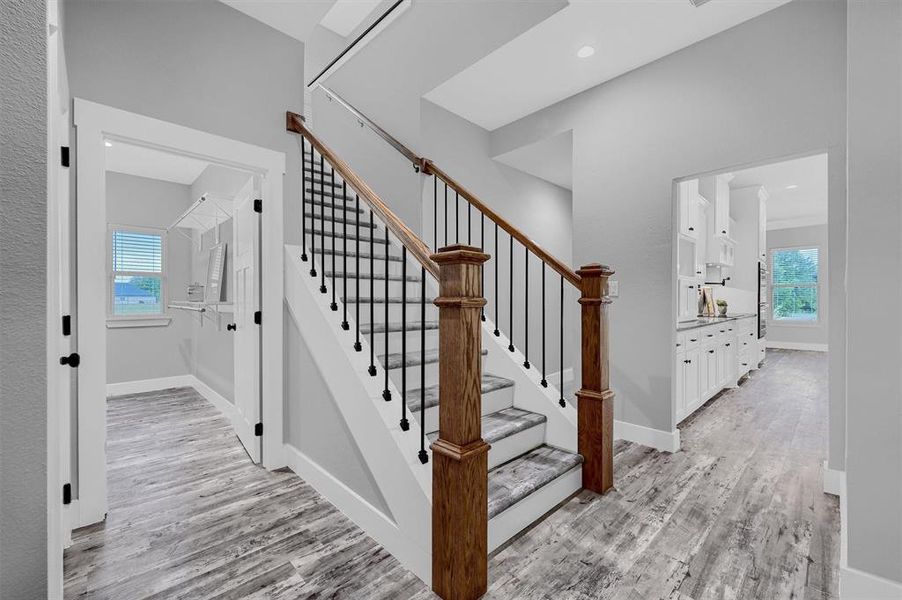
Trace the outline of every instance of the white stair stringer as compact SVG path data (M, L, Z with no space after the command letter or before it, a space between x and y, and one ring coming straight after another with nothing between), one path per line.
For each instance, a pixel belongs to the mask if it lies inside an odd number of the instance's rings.
M319 292L319 280L309 276L310 263L301 260L301 246L285 245L285 301L302 337L307 340L315 340L315 350L311 354L318 370L332 393L336 405L391 513L387 515L352 491L342 482L295 448L286 446L286 453L296 473L310 483L333 504L428 585L431 581L431 509L432 463L420 464L418 457L420 434L418 422L411 418L409 431L401 431L398 416L398 403L383 401L384 370L377 363L377 377L368 376L369 352L367 340L362 337L363 351L357 353L352 347L356 325L349 314L350 331L343 330L335 313L329 307L331 297ZM390 390L394 398L401 398L400 393L390 381Z

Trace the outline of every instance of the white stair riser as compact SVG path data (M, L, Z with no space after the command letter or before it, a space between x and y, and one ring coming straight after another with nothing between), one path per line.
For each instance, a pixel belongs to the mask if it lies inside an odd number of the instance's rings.
M403 282L395 279L388 279L389 297L402 297ZM364 297L370 296L370 282L369 273L360 273L359 280L359 287ZM358 280L354 272L347 275L347 290L349 296L357 296ZM406 281L406 297L419 296L421 291L420 282ZM385 278L374 278L372 282L374 294L378 297L385 295ZM411 309L409 304L408 309L408 321L418 319L419 315L419 306L417 305L414 316L411 313ZM341 276L336 275L337 289L343 291L345 284ZM340 256L336 256L336 268L340 271L344 268ZM331 285L331 277L329 273L331 269L331 260L327 264L327 278ZM348 263L349 270L353 271L354 266L350 256ZM427 286L427 296L430 294Z
M488 458L488 468L491 469L543 445L545 437L545 423L540 424L492 443Z
M425 364L425 385L430 386L438 383L439 377L439 362L433 362ZM409 390L420 388L420 365L412 365L407 367L407 384ZM395 383L399 390L401 389L402 376L400 368L390 370L390 377ZM384 353L384 347L376 347L376 359L378 363L380 355ZM396 349L390 347L390 353L400 352L400 348ZM414 349L408 349L409 353L417 351ZM483 358L483 372L484 370L484 357Z
M492 391L482 395L481 414L485 415L505 409L513 406L514 391L514 387L512 386ZM439 406L435 406L426 409L424 417L425 426L424 427L427 432L433 432L438 430L439 424ZM420 414L417 410L413 417L419 422L420 420Z
M308 262L306 264L309 270L310 258L315 253L315 261L318 277L321 273L320 265L324 262L326 271L332 271L332 253L322 254L318 236L315 242L315 247L308 236L307 245ZM370 273L370 258L363 256L359 257L361 278ZM393 275L400 275L402 268L401 261L388 261L388 272ZM377 257L373 261L373 273L380 274L385 272L385 260ZM357 272L356 256L351 253L347 257L349 271ZM344 255L340 252L335 255L336 272L342 269ZM326 279L331 285L331 276ZM377 248L376 255L382 253ZM364 252L369 253L368 247ZM368 284L364 289L368 291Z
M309 227L305 229L308 243L313 244L314 242L317 249L323 248L330 249L335 248L341 252L345 252L345 240L347 243L347 251L351 253L359 251L369 254L370 248L370 242L366 240L359 241L353 237L346 240L340 237L332 238L328 222L325 232L325 236L321 236L319 232L319 227L316 227L316 239L311 241L309 236L314 235L309 231ZM384 254L384 251L387 246L384 242L384 234L380 235L377 232L377 236L373 244L373 249L377 256ZM402 256L399 248L389 245L389 254L398 257ZM408 266L410 267L412 258L408 257ZM341 231L340 226L336 232L339 236Z
M389 322L400 322L402 315L402 303L389 302L388 306ZM407 303L407 320L420 320L421 314L421 303L412 301ZM385 322L385 303L378 302L374 305L374 320L376 324ZM438 309L428 298L425 306L426 320L438 320ZM370 323L370 303L361 301L360 306L361 318L360 323ZM356 310L356 304L352 299L348 303L349 314ZM338 281L337 298L341 303L341 283ZM331 295L331 281L327 281L327 287ZM377 298L385 294L376 289ZM364 291L368 297L368 290Z
M414 331L408 331L406 335L407 346L406 347L408 353L420 350L420 336L421 332L419 329ZM425 340L427 350L438 349L439 340L438 329L430 329L425 331ZM389 346L392 352L400 352L402 347L402 336L401 332L390 332L388 335ZM375 333L373 335L375 348L381 349L384 354L385 333ZM369 343L371 338L370 334L361 332L361 338L364 339ZM353 311L349 311L349 318L353 318ZM363 311L363 305L361 305L361 311Z

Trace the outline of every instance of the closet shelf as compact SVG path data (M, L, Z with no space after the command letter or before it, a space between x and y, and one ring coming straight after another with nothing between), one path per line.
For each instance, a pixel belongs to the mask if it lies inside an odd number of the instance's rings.
M168 308L173 309L204 313L207 312L212 312L220 314L231 314L235 311L232 303L209 303L197 301L174 301L168 304Z
M192 229L203 233L232 218L234 211L234 197L207 192L197 200L168 227L167 231L178 228Z

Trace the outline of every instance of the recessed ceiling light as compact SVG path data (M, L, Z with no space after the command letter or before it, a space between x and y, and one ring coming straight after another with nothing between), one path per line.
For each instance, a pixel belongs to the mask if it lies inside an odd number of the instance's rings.
M104 143L106 147L112 147L113 145L111 141L107 140L106 139Z
M796 184L787 185L785 189L789 190L793 190L798 188L799 186Z
M578 50L577 55L580 58L587 58L595 54L595 50L593 46L585 45Z

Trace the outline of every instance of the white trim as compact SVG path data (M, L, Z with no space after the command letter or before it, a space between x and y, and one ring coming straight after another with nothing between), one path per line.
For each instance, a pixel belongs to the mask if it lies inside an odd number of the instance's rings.
M377 542L428 585L431 585L431 552L423 551L419 544L406 535L393 520L323 468L308 456L293 446L286 443L284 452L288 468L310 485L340 511Z
M106 384L106 397L136 394L168 389L172 388L192 386L194 380L192 375L188 374L140 380L112 383Z
M798 217L786 219L768 221L766 224L766 231L788 229L804 227L826 225L828 221L827 215L819 216L812 216Z
M812 351L824 352L828 352L828 344L818 343L792 342L783 342L766 339L766 348Z
M111 317L107 319L106 326L108 329L129 328L154 327L163 327L168 326L171 322L172 318L168 316L150 316L146 317L135 318L125 317Z
M828 463L825 459L823 463L823 485L824 493L839 496L842 502L846 476L845 471L828 468Z
M572 367L569 367L563 370L563 380L561 380L561 371L550 372L546 377L546 379L550 385L555 385L559 388L563 385L574 381L574 371Z
M680 429L675 429L670 432L665 431L642 426L618 420L614 420L614 439L622 439L654 448L660 451L674 453L680 451Z
M839 595L842 600L902 600L902 583L883 578L848 566L840 567L839 586Z
M77 250L78 276L78 352L86 358L79 369L78 390L78 465L80 510L84 523L102 522L107 511L106 452L106 334L106 226L105 139L117 140L217 164L262 177L263 216L263 290L262 309L265 316L262 327L264 359L262 369L263 421L267 426L263 441L264 467L274 469L284 466L282 413L283 409L282 345L283 253L283 181L285 170L284 153L76 98L74 102L74 118L77 134L76 174L78 231Z
M239 415L235 405L204 382L194 375L189 375L192 387L219 410L223 415L229 419L234 428Z

